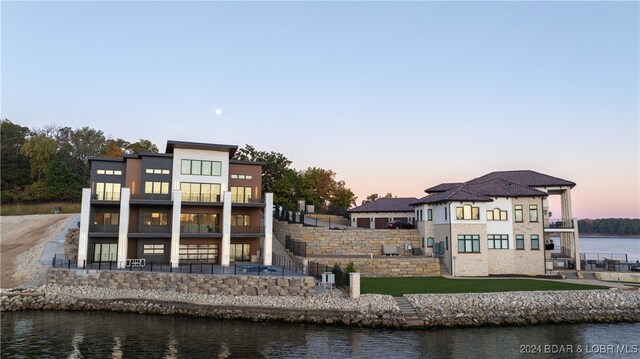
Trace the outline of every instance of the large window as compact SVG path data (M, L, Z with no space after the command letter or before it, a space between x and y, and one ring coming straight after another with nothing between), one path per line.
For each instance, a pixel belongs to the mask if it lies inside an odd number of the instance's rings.
M248 215L232 215L231 218L231 225L233 226L246 227L250 226L250 216Z
M480 253L480 242L479 235L458 235L458 253Z
M515 222L523 222L523 206L521 205L515 205L514 208L514 217Z
M146 255L163 255L165 252L165 245L163 244L144 244L143 247L143 254Z
M205 263L218 263L218 244L181 244L179 247L179 260L182 262Z
M524 235L518 234L516 236L516 249L522 250L525 248L524 245Z
M232 186L231 189L232 202L239 203L247 203L251 202L252 196L252 188L250 187L240 187Z
M119 223L119 213L115 213L97 212L96 214L95 212L94 222L92 222L96 225L118 225Z
M120 200L121 184L119 183L111 183L97 182L95 189L96 199L101 200L118 201Z
M146 170L145 168L145 173L150 174L163 174L167 175L170 174L170 170L166 169L159 169L147 168Z
M219 233L219 219L217 214L210 213L208 214L192 214L184 213L180 215L180 226L182 233Z
M538 222L538 209L537 205L533 205L535 204L529 206L529 218L530 222Z
M478 220L479 218L479 207L473 207L470 205L465 205L461 207L456 207L456 218L459 220Z
M539 236L536 234L532 234L530 238L531 238L531 250L539 250Z
M499 221L504 221L508 220L507 210L502 210L498 208L496 208L492 210L489 210L486 212L488 221L496 221L501 220Z
M252 175L236 174L232 174L231 177L233 179L245 179L250 180L254 177Z
M190 183L182 182L180 186L182 193L182 201L193 202L220 202L221 184L197 183Z
M154 182L149 181L145 182L145 194L169 194L169 182Z
M488 235L488 249L508 249L509 247L508 235Z
M248 244L231 244L230 247L230 260L233 261L239 262L240 261L250 261L250 245Z
M221 169L222 165L220 161L215 161L193 160L183 159L181 162L181 174L195 175L214 176L221 176Z
M120 170L107 170L101 169L103 170L97 170L96 172L97 174L108 175L122 175L122 171Z
M117 261L117 243L96 243L94 245L94 249L93 262L102 262Z
M147 212L143 213L143 225L146 226L164 226L168 225L168 213L164 212Z

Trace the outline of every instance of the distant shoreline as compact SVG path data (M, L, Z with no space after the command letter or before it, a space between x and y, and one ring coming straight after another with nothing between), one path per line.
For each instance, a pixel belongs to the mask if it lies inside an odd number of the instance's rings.
M636 235L612 235L606 234L608 235L600 234L583 234L579 233L579 237L584 238L623 238L640 239L640 236Z

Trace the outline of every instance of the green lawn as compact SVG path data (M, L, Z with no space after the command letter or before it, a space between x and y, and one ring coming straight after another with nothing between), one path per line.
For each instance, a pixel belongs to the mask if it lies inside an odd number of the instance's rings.
M458 293L524 291L567 290L580 290L605 289L608 287L588 285L582 285L545 280L523 279L450 279L439 277L402 277L398 278L361 278L361 293L369 293L386 294L396 296L400 296L404 294L435 293Z
M33 204L2 204L0 208L0 215L5 216L40 214L51 214L54 207L61 207L61 213L80 213L80 203L62 202L49 202L51 203Z

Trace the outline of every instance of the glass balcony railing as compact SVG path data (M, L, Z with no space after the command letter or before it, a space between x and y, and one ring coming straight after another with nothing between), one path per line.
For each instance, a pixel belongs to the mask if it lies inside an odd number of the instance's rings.
M182 223L180 227L180 232L183 233L221 233L219 225L215 225L193 224L188 224Z
M549 219L545 224L545 228L554 229L573 229L574 225L572 220L554 219Z
M207 193L189 192L182 192L182 201L185 202L221 202L221 198L220 194Z

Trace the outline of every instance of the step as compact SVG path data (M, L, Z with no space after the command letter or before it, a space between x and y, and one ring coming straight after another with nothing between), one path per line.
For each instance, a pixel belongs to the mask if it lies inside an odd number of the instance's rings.
M403 296L404 297L398 297L394 298L405 320L405 327L424 327L424 322L420 318L418 314L415 309L407 299Z

